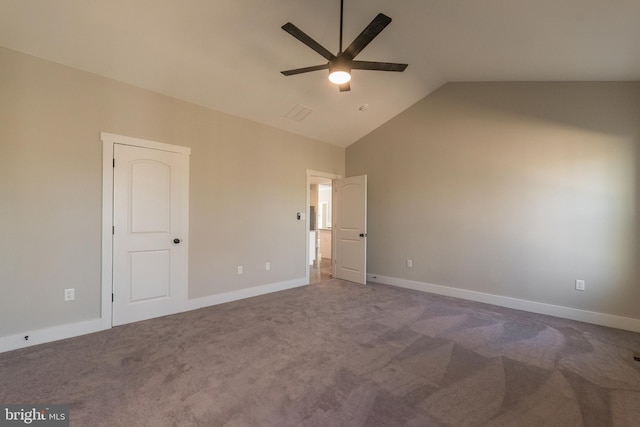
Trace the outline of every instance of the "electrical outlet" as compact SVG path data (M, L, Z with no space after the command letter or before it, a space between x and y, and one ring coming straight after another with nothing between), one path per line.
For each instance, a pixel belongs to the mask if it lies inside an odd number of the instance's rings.
M409 258L406 262L407 269L408 268L412 268L412 260L410 259Z
M242 275L243 273L243 266L238 266L237 269L237 273L238 275Z
M75 298L75 290L74 288L64 289L64 301L73 301Z
M575 289L579 291L585 291L585 280L583 280L579 279L575 281Z
M268 271L271 269L271 265L270 262L266 262L265 265L265 270Z

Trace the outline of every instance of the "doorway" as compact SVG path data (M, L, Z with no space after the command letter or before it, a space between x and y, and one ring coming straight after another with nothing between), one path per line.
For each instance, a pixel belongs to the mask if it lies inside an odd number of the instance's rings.
M307 171L307 230L308 234L307 241L307 276L309 284L318 283L332 277L332 241L333 237L332 220L333 213L332 198L332 180L341 178L341 176L332 174L314 171Z

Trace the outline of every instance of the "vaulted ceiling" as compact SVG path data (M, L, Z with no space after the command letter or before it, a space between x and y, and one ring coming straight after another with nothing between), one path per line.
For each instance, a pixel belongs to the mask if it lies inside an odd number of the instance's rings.
M342 146L351 144L447 82L474 81L581 81L640 80L640 0L344 0L344 45L348 45L380 11L394 20L358 57L362 60L409 63L405 73L354 70L351 91L342 93L327 78L327 70L286 77L279 71L327 62L323 58L280 28L289 20L328 49L337 54L340 0L0 0L0 45L19 51L326 142ZM285 117L297 104L313 111L300 122Z

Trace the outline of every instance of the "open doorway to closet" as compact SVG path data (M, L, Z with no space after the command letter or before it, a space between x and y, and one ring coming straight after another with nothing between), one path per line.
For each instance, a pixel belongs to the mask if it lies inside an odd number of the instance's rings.
M308 230L309 234L308 241L308 251L309 283L317 283L332 277L332 219L333 211L332 200L332 179L340 178L339 176L317 172L308 172Z

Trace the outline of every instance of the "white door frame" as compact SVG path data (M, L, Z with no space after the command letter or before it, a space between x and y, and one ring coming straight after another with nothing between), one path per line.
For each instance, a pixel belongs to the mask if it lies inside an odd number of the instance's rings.
M102 167L102 232L101 299L101 315L102 329L110 329L112 325L113 254L113 176L114 172L113 165L114 145L119 144L179 153L188 155L192 152L190 148L141 139L102 132L100 136L103 144ZM183 199L183 206L188 213L189 201L188 192ZM188 230L188 214L184 219L185 230Z
M306 274L305 276L307 285L309 283L310 275L310 267L309 263L310 249L309 233L310 229L310 220L309 216L310 208L310 193L311 177L320 177L330 179L341 179L342 175L306 169L307 180L306 178L306 198L305 219L306 217L305 226L305 240L306 244L305 257Z

